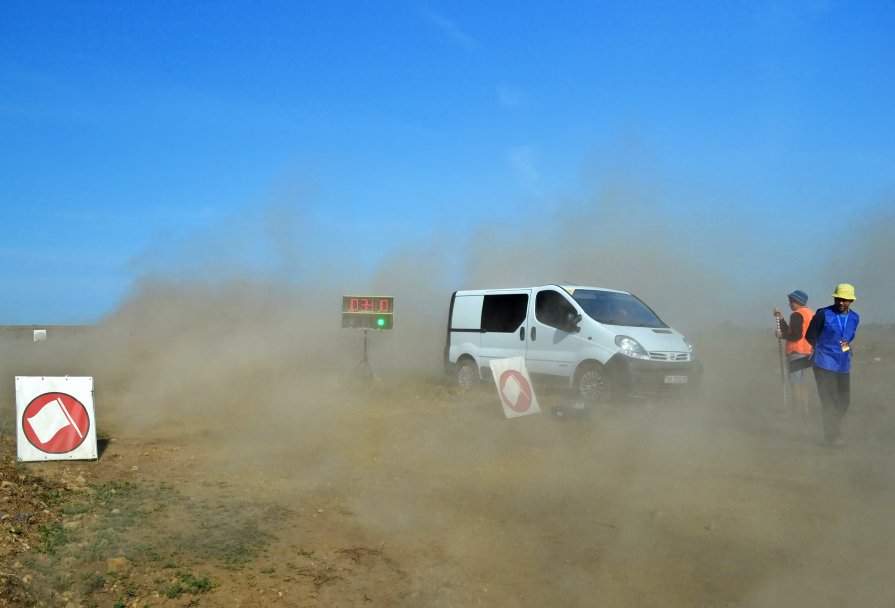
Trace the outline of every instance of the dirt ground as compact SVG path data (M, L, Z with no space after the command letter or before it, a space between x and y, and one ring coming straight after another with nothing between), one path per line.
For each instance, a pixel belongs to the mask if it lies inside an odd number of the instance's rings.
M605 404L577 417L553 417L552 408L568 403L563 393L539 390L543 414L505 421L492 387L462 396L436 373L390 373L367 383L345 371L334 372L250 359L236 367L219 365L224 348L138 348L108 360L97 360L83 344L59 348L44 368L33 344L19 343L4 348L0 443L0 606L304 606L895 606L895 518L891 517L895 496L895 417L890 406L895 368L895 343L888 332L865 332L855 350L852 409L846 418L846 448L823 446L812 377L813 410L804 416L783 408L776 342L765 333L727 328L696 344L707 366L702 397L689 402L646 400ZM88 373L97 367L95 402L101 454L96 462L16 463L13 375Z

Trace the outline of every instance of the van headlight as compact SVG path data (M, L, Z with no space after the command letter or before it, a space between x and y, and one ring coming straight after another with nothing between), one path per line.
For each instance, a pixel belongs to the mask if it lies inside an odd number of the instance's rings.
M636 340L628 336L622 335L615 336L615 344L620 348L620 352L625 355L634 358L649 360L649 354Z
M682 338L683 341L685 345L686 345L691 356L693 355L693 347L691 343L685 338Z

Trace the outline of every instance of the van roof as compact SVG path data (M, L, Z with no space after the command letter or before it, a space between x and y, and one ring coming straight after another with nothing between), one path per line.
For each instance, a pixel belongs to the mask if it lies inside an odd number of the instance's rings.
M611 292L617 293L621 293L630 294L627 291L609 288L601 287L590 286L576 285L568 285L564 284L559 286L561 287L571 294L576 290L591 290Z
M559 287L571 294L576 290L593 290L629 294L630 292L610 288L569 284L545 284L534 286L510 288L482 289L464 290L459 290L455 293L459 295L484 295L490 293L511 293L516 292L529 291L546 287Z

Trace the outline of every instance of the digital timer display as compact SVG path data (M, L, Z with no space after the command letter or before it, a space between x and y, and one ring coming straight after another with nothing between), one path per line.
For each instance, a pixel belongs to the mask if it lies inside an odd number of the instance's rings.
M392 314L394 297L362 296L342 296L342 313L368 313L372 314L385 313Z
M377 329L384 330L393 328L394 320L394 296L352 296L342 295L342 328L357 329Z

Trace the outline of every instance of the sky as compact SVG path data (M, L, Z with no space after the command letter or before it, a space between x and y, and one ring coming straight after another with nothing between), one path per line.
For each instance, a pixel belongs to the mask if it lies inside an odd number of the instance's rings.
M626 289L625 264L648 251L632 274L661 259L664 271L649 282L660 295L675 287L677 268L716 276L714 293L752 302L744 314L763 314L795 287L816 295L819 307L837 282L855 282L865 316L895 323L891 306L895 189L895 5L892 1L502 2L52 2L11 0L3 4L0 26L0 201L5 229L0 245L0 324L94 323L113 313L147 276L189 280L242 274L300 286L326 275L346 292L374 285L389 264L430 258L441 290L495 286L477 268L479 259L503 256L503 274L538 284L571 279L552 275L578 252L585 264L572 264L586 282ZM533 264L507 250L561 257L533 277L511 266ZM594 242L624 252L603 275Z

